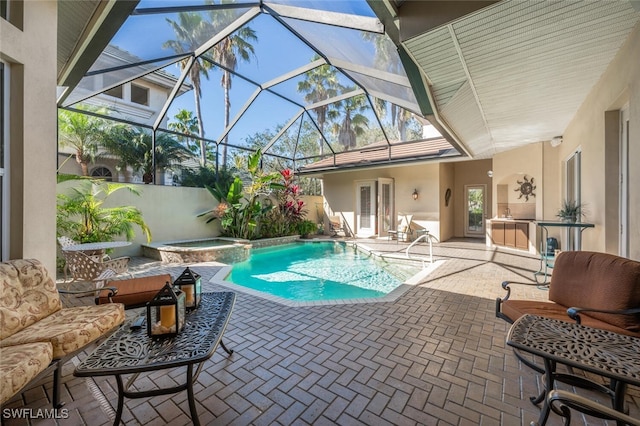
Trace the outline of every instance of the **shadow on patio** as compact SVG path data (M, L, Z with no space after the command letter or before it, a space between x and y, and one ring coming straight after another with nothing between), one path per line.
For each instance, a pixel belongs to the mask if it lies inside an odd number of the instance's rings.
M539 410L527 398L539 392L540 378L519 363L504 343L508 324L494 316L495 297L504 296L500 284L504 280L531 282L538 265L538 258L520 252L488 249L480 241L456 240L434 246L434 257L447 261L423 281L392 302L303 307L290 307L240 292L225 337L225 344L236 351L229 357L220 349L208 360L195 386L201 424L238 425L304 424L423 425L523 425L537 419ZM69 419L59 420L59 424L111 424L114 412L111 404L117 399L113 377L79 378L73 377L74 362L69 362L64 370L65 391L62 396L69 411ZM125 401L124 422L128 424L190 424L186 392L175 395ZM7 407L49 408L50 382L45 382L12 401ZM133 267L135 274L155 273L162 268L176 277L186 265L165 265L136 258ZM208 281L221 268L218 263L190 265L202 276L206 291L228 290ZM170 385L179 374L173 371L152 373L139 383ZM630 387L627 398L631 415L639 416L640 391ZM377 240L362 242L381 251L403 250L402 246ZM546 299L546 290L531 287L514 290L527 297ZM574 414L573 425L606 423ZM559 425L561 420L553 414L548 424ZM54 424L52 420L37 420L33 424ZM11 419L4 424L26 424ZM591 395L603 402L600 395ZM415 251L425 251L426 245Z

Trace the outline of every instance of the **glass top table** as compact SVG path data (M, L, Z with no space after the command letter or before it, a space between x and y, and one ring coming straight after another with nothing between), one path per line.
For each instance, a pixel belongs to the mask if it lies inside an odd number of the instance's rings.
M235 301L235 293L230 292L203 293L199 308L187 313L184 329L177 336L170 338L152 338L147 335L146 324L136 327L133 320L126 323L106 340L75 368L74 375L83 377L115 375L118 389L118 402L114 425L119 425L122 415L124 398L140 398L175 393L187 389L191 416L193 424L199 425L193 392L193 384L197 378L205 361L211 357L219 343L229 355L233 352L227 349L221 340L231 315ZM187 366L186 379L185 383L168 388L139 391L129 390L140 373ZM132 375L124 386L122 375ZM198 367L194 370L196 363Z

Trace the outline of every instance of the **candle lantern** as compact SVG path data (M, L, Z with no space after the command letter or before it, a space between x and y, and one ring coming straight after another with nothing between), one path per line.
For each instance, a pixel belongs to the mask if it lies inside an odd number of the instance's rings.
M184 327L186 311L185 304L185 294L178 289L174 289L168 281L165 285L146 306L147 314L147 334L151 337L172 337L177 335Z
M175 281L173 286L177 286L181 291L185 293L185 305L188 310L195 309L199 306L201 298L201 276L187 267Z

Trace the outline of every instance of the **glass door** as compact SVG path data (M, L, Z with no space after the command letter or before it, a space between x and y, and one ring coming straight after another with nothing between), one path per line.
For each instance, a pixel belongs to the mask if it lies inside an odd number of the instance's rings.
M356 200L357 204L356 217L356 234L361 237L368 237L376 234L376 181L361 181L356 183Z
M485 235L485 204L486 185L482 184L483 185L465 185L465 222L464 237L470 237L483 238Z
M394 213L394 208L393 179L379 178L378 181L378 230L377 234L380 236L386 236L388 231L395 228L393 221Z

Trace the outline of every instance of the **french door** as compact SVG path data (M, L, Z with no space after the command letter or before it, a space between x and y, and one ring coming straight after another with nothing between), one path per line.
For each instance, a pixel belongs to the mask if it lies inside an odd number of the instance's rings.
M356 209L356 234L360 237L367 237L375 235L377 229L376 226L376 182L372 180L373 181L356 181L356 200L357 204Z

